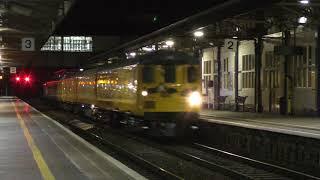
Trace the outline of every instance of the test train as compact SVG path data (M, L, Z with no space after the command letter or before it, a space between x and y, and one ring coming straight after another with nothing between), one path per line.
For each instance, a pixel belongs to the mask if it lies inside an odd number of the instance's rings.
M186 128L189 128L198 118L201 105L201 93L200 65L199 60L182 52L159 50L161 51L154 52L131 59L121 60L96 68L76 73L70 76L66 76L58 80L51 81L44 83L44 96L76 112L82 112L96 120L109 122L113 126L119 126L123 125L144 128L152 134L167 136L176 136Z

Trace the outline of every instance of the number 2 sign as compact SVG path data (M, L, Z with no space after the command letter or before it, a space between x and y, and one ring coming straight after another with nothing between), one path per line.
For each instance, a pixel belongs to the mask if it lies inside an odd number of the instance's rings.
M24 51L35 51L35 39L33 38L22 38L22 45L21 50Z
M235 52L237 48L237 40L235 39L225 39L225 41L224 46L227 51L231 51Z

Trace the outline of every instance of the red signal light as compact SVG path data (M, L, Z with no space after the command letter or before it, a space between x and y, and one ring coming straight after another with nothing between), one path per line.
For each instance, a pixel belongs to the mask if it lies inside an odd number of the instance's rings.
M16 81L20 81L20 77L16 77Z
M30 82L30 77L25 77L25 81L28 82Z

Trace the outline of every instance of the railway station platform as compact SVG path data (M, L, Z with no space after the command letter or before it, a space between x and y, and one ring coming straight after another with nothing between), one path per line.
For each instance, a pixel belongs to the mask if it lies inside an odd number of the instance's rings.
M41 113L23 101L15 97L0 97L0 179L22 179L27 180L48 179L52 180L57 179L66 179L70 180L91 179L145 179L143 176L96 148L55 121Z
M237 112L226 111L208 110L202 110L200 117L202 120L214 123L236 126L252 129L263 130L280 133L299 136L320 139L320 117L308 116L281 115L277 114L265 113Z
M320 170L320 118L309 116L285 116L281 115L264 113L236 112L225 111L203 110L200 114L200 132L197 140L207 144L212 147L253 159L279 166L284 167L320 177L319 168Z

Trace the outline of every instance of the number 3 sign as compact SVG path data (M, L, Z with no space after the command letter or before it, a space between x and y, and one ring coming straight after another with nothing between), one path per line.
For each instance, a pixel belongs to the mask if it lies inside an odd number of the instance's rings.
M33 38L23 38L22 41L22 51L35 51L35 39Z
M235 52L237 48L237 40L235 39L225 39L225 41L224 46L227 51L231 51Z

